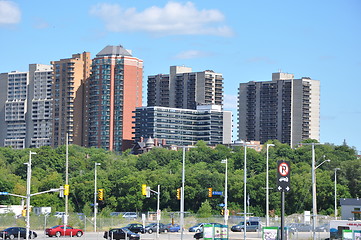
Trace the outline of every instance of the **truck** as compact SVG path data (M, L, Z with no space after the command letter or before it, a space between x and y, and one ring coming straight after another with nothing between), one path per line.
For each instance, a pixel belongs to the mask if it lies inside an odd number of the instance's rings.
M352 230L356 231L361 232L361 220L331 220L330 223L330 239L342 239L343 234L343 230Z

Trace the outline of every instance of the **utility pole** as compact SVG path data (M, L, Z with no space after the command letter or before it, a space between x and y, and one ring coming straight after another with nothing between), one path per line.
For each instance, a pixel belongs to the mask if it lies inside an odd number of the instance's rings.
M94 232L96 232L97 228L96 223L97 225L97 206L98 208L97 199L97 166L98 166L102 165L99 163L95 163L94 176Z
M276 146L273 144L267 144L266 158L266 225L268 228L270 224L269 219L269 147L272 146Z
M335 171L334 178L334 207L335 213L334 211L335 216L335 220L337 220L337 214L338 216L337 207L337 171L341 169L339 168L335 168L334 171Z
M68 170L69 165L68 160L68 132L66 135L66 158L65 177L66 175L65 184L66 188L70 189L69 188ZM64 225L67 226L68 222L68 194L65 194L65 212L64 221ZM66 229L67 228L64 228L64 234ZM65 237L65 234L64 235Z
M29 238L30 228L30 206L31 188L31 180L32 168L31 170L32 161L31 156L37 154L36 152L31 152L30 150L29 155L29 159L28 163L24 163L27 165L27 185L26 204L26 240L30 239Z
M228 159L225 159L220 162L225 163L225 187L224 204L224 225L228 225L228 204L227 206L228 200L228 169Z

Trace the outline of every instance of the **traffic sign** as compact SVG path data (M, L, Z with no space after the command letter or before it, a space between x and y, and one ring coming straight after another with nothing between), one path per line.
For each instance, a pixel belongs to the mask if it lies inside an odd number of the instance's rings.
M221 191L214 191L213 190L212 195L223 195L223 192Z
M291 188L290 187L290 162L288 161L277 161L277 191L284 191L289 192Z

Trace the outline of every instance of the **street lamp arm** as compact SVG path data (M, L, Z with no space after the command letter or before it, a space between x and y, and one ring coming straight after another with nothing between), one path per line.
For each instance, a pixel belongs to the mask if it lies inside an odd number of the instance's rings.
M330 162L332 160L326 159L328 160L325 160L321 163L314 168L316 169L320 167L320 166L326 162Z
M156 194L161 194L159 192L151 189L149 189L151 193L152 192Z
M30 196L34 196L46 193L53 192L57 192L62 190L64 189L61 188L57 189L52 189L45 191L36 193L30 194Z
M7 195L14 196L23 198L27 198L28 197L20 195L9 193L5 194Z

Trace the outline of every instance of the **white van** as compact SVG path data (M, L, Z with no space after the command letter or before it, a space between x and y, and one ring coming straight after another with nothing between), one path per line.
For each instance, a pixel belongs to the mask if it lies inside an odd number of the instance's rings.
M125 212L122 217L125 218L132 219L136 219L138 217L136 212Z
M65 212L57 212L53 215L58 218L63 218L65 216Z

